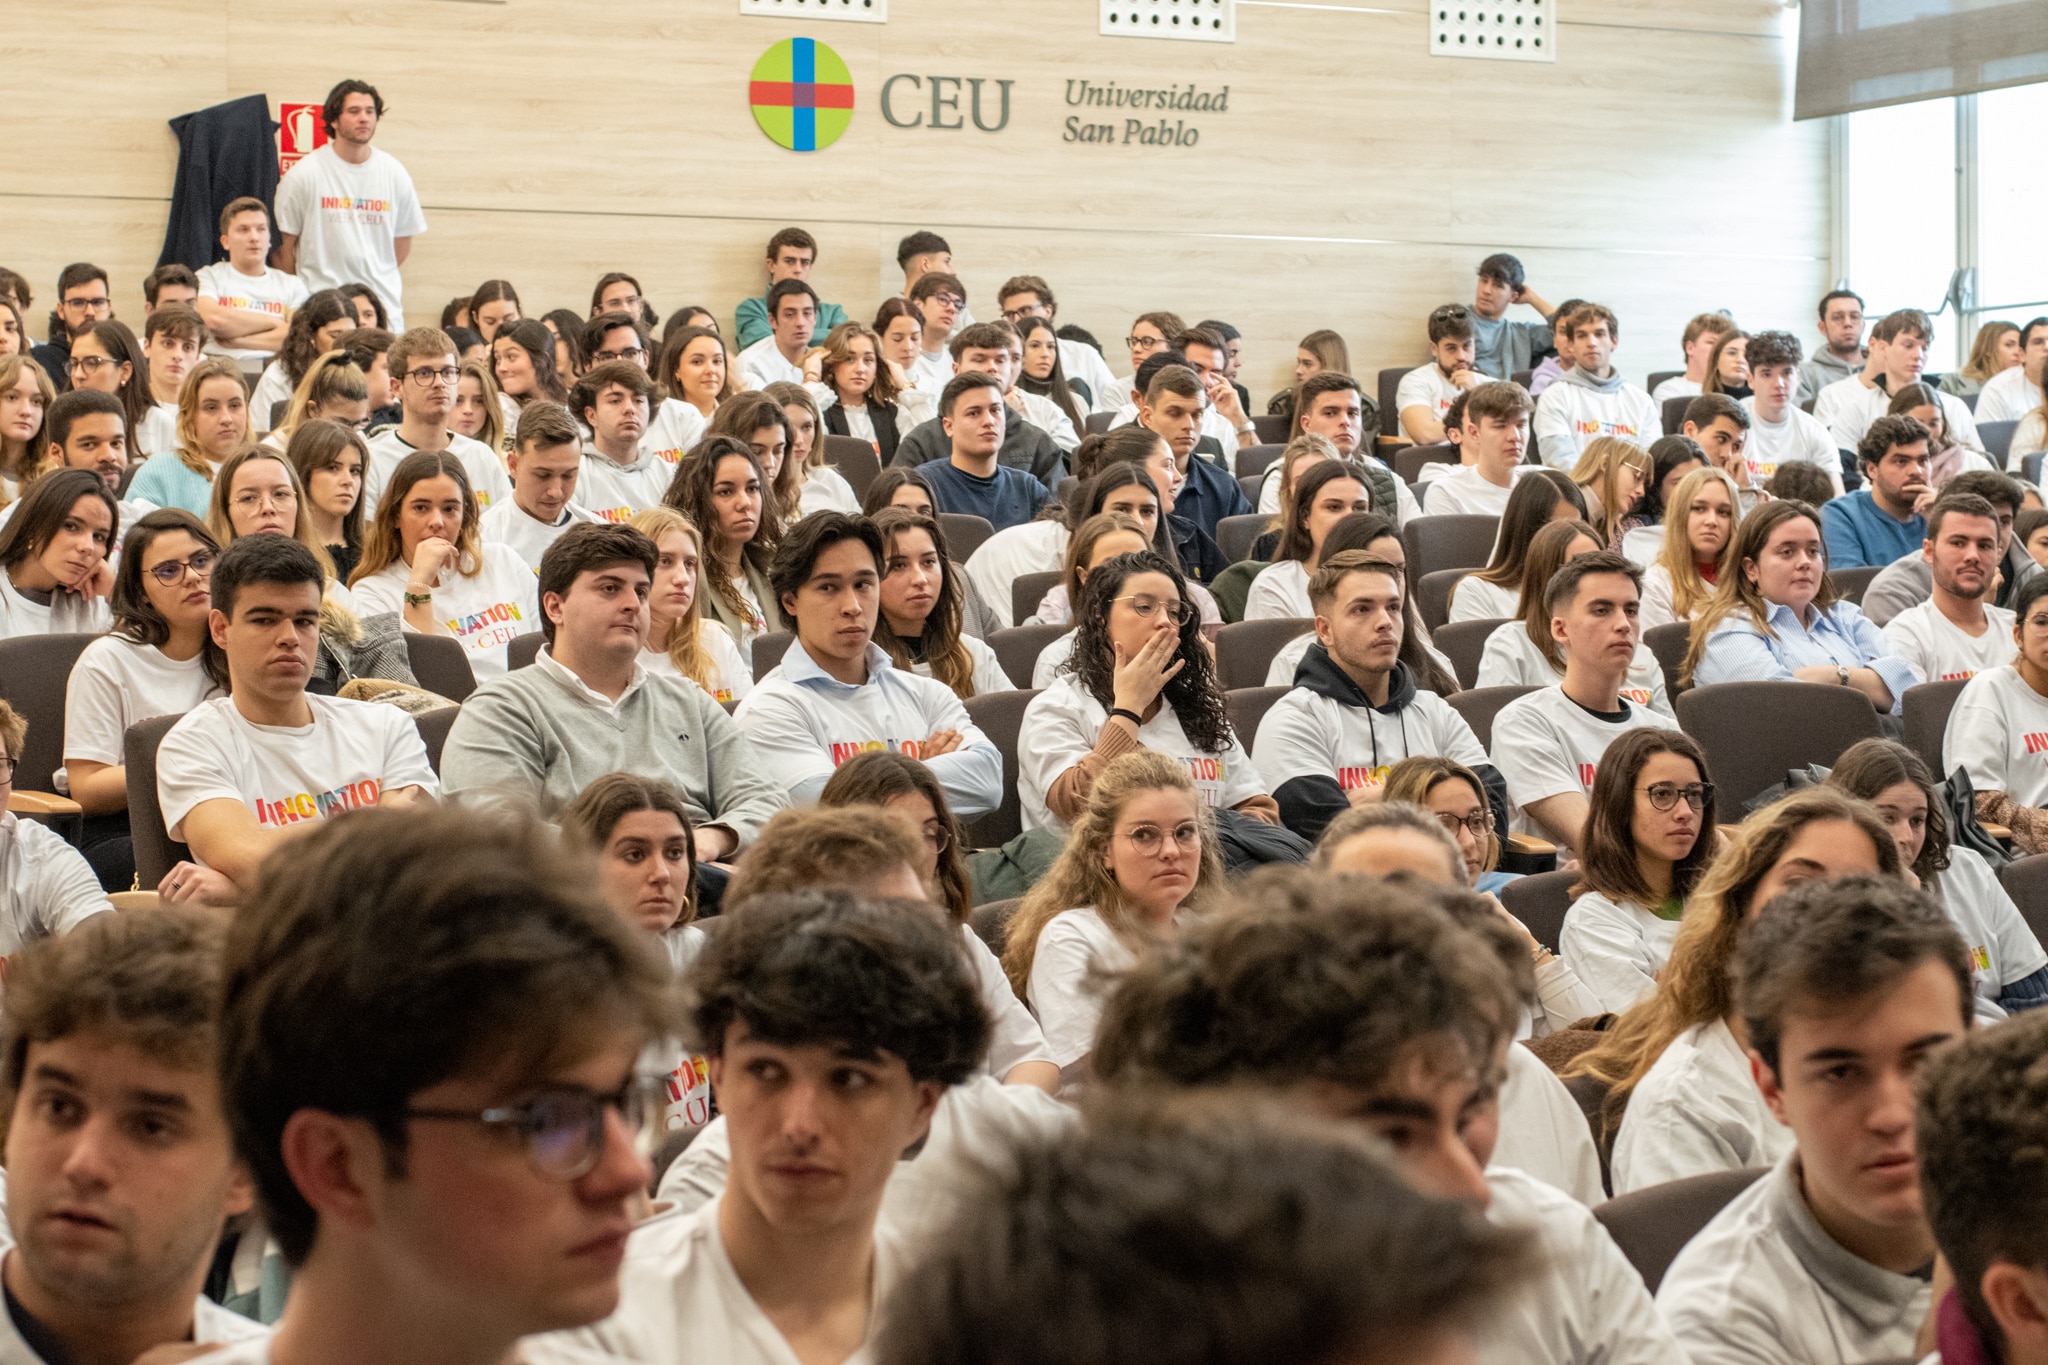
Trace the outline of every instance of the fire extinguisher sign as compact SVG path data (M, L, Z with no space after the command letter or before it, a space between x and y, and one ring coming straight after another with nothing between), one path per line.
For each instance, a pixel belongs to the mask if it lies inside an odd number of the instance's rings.
M303 157L327 142L322 104L281 103L279 113L279 173L284 174Z

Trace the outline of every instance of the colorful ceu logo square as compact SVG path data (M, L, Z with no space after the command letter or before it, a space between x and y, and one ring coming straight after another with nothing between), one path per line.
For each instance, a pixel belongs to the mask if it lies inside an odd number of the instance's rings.
M753 115L764 133L779 145L798 152L814 152L830 145L844 133L852 117L854 90L849 69L839 55L829 47L810 38L794 38L775 43L758 60L751 75L749 95Z

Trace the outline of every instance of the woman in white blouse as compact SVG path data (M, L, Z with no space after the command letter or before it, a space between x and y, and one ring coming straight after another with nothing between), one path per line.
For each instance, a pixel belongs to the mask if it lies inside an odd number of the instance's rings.
M1308 596L1308 582L1320 560L1323 543L1332 527L1349 514L1371 512L1370 490L1362 468L1347 462L1330 460L1317 463L1299 473L1283 510L1280 536L1273 563L1255 577L1246 599L1243 620L1314 617L1315 613Z
M1169 935L1182 916L1203 911L1223 887L1222 867L1213 821L1184 765L1166 755L1143 750L1122 755L1101 770L1054 866L1029 892L1008 925L1002 960L1012 987L1033 1007L1066 1091L1083 1083L1109 977L1128 969L1147 946Z
M100 633L109 623L108 595L115 575L108 559L118 531L119 511L115 498L95 471L65 468L42 475L29 488L0 533L0 638L53 633Z
M934 519L901 508L885 508L872 519L883 538L885 553L873 642L889 654L896 667L944 682L961 699L1015 689L989 645L962 631L962 585L948 556L943 532Z
M1712 466L1697 468L1684 475L1666 502L1661 549L1645 572L1638 620L1644 629L1691 620L1708 604L1723 573L1731 571L1736 525L1739 519L1739 493L1730 475Z
M701 533L679 510L659 505L636 514L629 523L655 543L658 563L648 597L650 626L641 664L651 673L690 679L721 703L735 703L746 695L753 685L752 669L729 632L715 623L705 624L698 598L703 551Z

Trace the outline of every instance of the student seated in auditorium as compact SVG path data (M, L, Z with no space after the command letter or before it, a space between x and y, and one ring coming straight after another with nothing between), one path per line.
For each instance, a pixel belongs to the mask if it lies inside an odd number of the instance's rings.
M1000 530L1033 520L1052 494L1049 482L1026 469L1012 467L1001 462L1006 426L1015 431L1029 425L1006 420L1002 381L991 375L969 371L956 375L946 386L935 423L942 431L949 452L929 461L904 459L918 433L932 428L932 423L913 432L899 449L899 463L915 463L931 489L938 511L979 515ZM1046 441L1056 456L1046 473L1055 475L1059 467L1056 448Z
M1536 403L1533 430L1543 462L1555 469L1571 469L1587 442L1599 436L1619 436L1645 445L1662 431L1661 410L1642 389L1626 382L1610 360L1619 340L1618 323L1612 310L1598 303L1582 304L1566 319L1575 365L1548 388Z
M800 228L789 227L778 231L770 238L766 253L767 282L770 289L786 280L806 281L818 257L817 243L810 233ZM765 296L745 299L736 306L734 343L742 349L751 346L773 332L769 301ZM837 304L817 302L814 329L808 344L821 345L828 334L847 320L844 310Z
M644 1222L626 1244L617 1309L601 1323L562 1338L527 1342L521 1349L536 1365L591 1359L841 1360L865 1356L878 1305L909 1270L914 1248L877 1231L884 1191L902 1154L923 1144L945 1092L969 1079L987 1045L989 1023L951 929L935 914L906 915L898 905L856 899L839 891L757 896L714 937L689 971L685 1042L707 1059L731 1151L728 1178L719 1197L694 1212ZM792 1160L835 1167L834 1180L791 1179ZM790 1103L801 1095L813 1106L801 1136L790 1129Z
M411 806L432 799L438 786L418 730L408 714L396 707L311 693L307 689L316 651L324 573L310 551L282 535L247 536L225 550L212 566L209 632L225 658L231 694L194 705L165 735L158 752L157 787L169 837L189 845L194 860L179 862L157 888L172 903L234 904L247 897L265 855L302 837L331 815L373 805Z
M1506 809L1505 782L1489 762L1474 769L1440 756L1417 756L1392 764L1383 781L1381 801L1411 804L1428 812L1459 848L1465 866L1462 885L1491 896L1520 875L1498 871L1502 845L1497 826L1505 821L1496 817ZM1479 769L1487 770L1488 777L1480 778ZM1542 975L1539 959L1539 988Z
M1284 825L1313 841L1336 814L1381 799L1389 768L1412 755L1438 755L1498 778L1467 722L1435 693L1418 690L1417 680L1400 658L1405 632L1405 584L1400 567L1371 558L1366 551L1349 551L1326 560L1310 581L1315 637L1296 671L1293 689L1277 701L1261 721L1254 747L1254 763L1273 791Z
M1828 429L1837 449L1860 451L1866 434L1873 424L1886 414L1892 396L1921 378L1934 337L1933 325L1927 314L1917 309L1899 309L1880 320L1871 331L1867 359L1856 372L1821 389L1811 415ZM1962 445L1980 451L1983 445L1968 407L1958 396L1936 392L1949 433Z
M1800 790L1748 817L1722 844L1709 871L1696 885L1654 991L1613 1021L1597 1044L1564 1067L1565 1080L1584 1076L1604 1088L1600 1141L1612 1145L1612 1189L1616 1196L1685 1177L1773 1164L1793 1148L1793 1136L1771 1112L1753 1079L1735 999L1734 963L1748 927L1766 904L1798 884L1870 872L1897 879L1901 869L1896 843L1870 806L1825 787Z
M1483 1210L1496 1226L1524 1230L1543 1246L1545 1270L1478 1330L1476 1361L1581 1365L1623 1359L1672 1365L1683 1358L1633 1267L1583 1203L1515 1168L1490 1164L1502 1115L1499 1094L1528 975L1512 971L1492 930L1467 927L1469 914L1496 915L1468 903L1467 895L1408 877L1398 881L1291 870L1248 884L1234 913L1201 921L1130 970L1104 1007L1095 1055L1096 1075L1108 1087L1272 1094L1390 1144L1393 1162L1414 1187ZM1206 1021L1199 1031L1172 1026L1192 1010Z
M261 446L248 446L224 463L216 477L206 524L222 548L245 536L269 533L287 535L306 547L322 565L327 577L324 595L327 604L353 617L354 603L350 590L336 579L322 539L314 530L309 513L309 503L294 467L283 454Z
M743 698L753 685L753 670L728 630L707 615L699 597L705 553L701 533L687 517L669 506L656 506L637 514L629 524L655 544L657 559L648 600L649 625L640 663L650 674L694 682L719 703L727 706Z
M392 472L350 587L361 616L397 613L408 631L453 638L461 646L473 673L480 679L507 671L509 641L538 627L539 616L532 570L510 545L484 542L480 533L481 510L464 466L452 452L422 453L407 456ZM488 456L504 478L495 453Z
M1864 342L1865 306L1861 297L1852 291L1837 289L1824 294L1818 306L1817 328L1825 344L1800 366L1800 386L1792 398L1796 403L1813 402L1821 392L1831 384L1853 376L1863 369L1867 357Z
M1979 820L2008 827L2014 844L2024 853L2048 852L2048 767L2040 759L2048 740L2048 660L2048 574L2031 579L2015 598L2014 661L1979 672L1966 684L1949 714L1943 745L1943 769L1963 768L1971 781Z
M1961 370L1942 376L1939 384L1943 391L1962 396L1976 393L1973 416L1978 422L2019 421L2039 406L2044 364L2048 364L2048 317L2035 317L2022 328L2010 322L1987 322L1980 328L1969 359Z
M198 361L207 332L197 313L187 306L171 304L152 312L146 322L142 344L149 396L154 402L134 431L138 451L142 457L176 447L178 402L184 375Z
M452 340L436 328L410 330L393 343L387 358L403 415L397 426L369 439L370 462L364 473L363 504L366 516L375 517L386 488L401 463L414 454L446 452L462 466L481 510L510 497L512 488L497 453L488 446L448 430L447 420L456 396L461 371Z
M1026 411L1012 412L1011 396L1036 399L1035 395L1017 395L1008 324L979 324L962 330L954 339L946 381L939 394L938 414L905 431L892 459L896 466L918 466L945 461L959 443L959 433L950 425L946 395L957 380L975 374L997 389L999 400L994 441L1000 466L1033 476L1050 492L1065 473L1065 447ZM969 360L988 361L994 368L980 369ZM969 443L978 449L982 442L977 438Z
M1765 331L1750 338L1746 350L1752 394L1739 402L1751 419L1744 453L1751 480L1759 486L1769 482L1780 468L1791 463L1806 463L1826 473L1837 495L1842 491L1840 465L1836 446L1827 428L1799 406L1801 351L1799 340L1785 331Z
M1396 406L1401 432L1408 440L1417 444L1434 444L1445 440L1445 414L1459 393L1468 393L1487 379L1475 369L1475 338L1470 310L1460 304L1449 304L1433 309L1427 321L1427 333L1432 354L1431 362L1403 375L1398 388Z
M1205 629L1212 637L1222 620L1207 584L1213 583L1229 565L1212 537L1179 508L1190 487L1182 478L1170 441L1143 425L1109 432L1104 438L1103 457L1087 487L1082 505L1104 511L1121 511L1152 527L1154 548L1188 575L1190 591L1201 612ZM1156 505L1156 519L1145 504L1148 493Z
M1354 463L1326 459L1307 468L1293 482L1288 503L1283 507L1279 540L1270 565L1257 574L1246 597L1242 620L1315 616L1308 586L1319 564L1328 532L1347 515L1372 511L1365 469Z
M93 866L69 841L39 821L28 819L7 808L29 721L0 699L0 749L4 749L5 782L0 782L0 956L15 953L28 943L69 932L91 916L112 909Z
M1570 473L1587 505L1586 521L1594 527L1602 547L1620 551L1627 526L1653 480L1653 459L1643 445L1619 437L1596 437L1587 442Z
M872 329L858 322L841 325L824 340L818 379L810 390L821 405L825 433L868 441L884 467L894 464L901 438L934 416L933 398L923 390L899 385L892 366L883 360L881 339Z
M751 387L757 389L774 382L804 383L804 361L811 348L820 309L816 291L801 278L793 277L780 280L769 289L766 300L769 332L741 348L734 360Z
M663 780L681 792L691 808L697 858L705 864L727 860L785 803L780 786L769 779L743 731L703 689L682 680L650 674L639 665L647 628L647 598L658 559L654 542L630 527L587 525L569 529L544 555L538 584L546 644L533 666L495 678L468 698L449 733L442 766L446 794L485 801L514 799L551 818L593 780L607 772L631 772Z
M1365 397L1359 382L1347 374L1318 374L1300 383L1295 393L1296 400L1290 435L1319 434L1331 442L1339 458L1356 462L1367 470L1374 509L1392 518L1398 527L1421 514L1420 506L1406 483L1375 455L1364 428Z
M1564 521L1545 526L1531 542L1525 567L1524 589L1515 618L1504 621L1488 635L1477 674L1477 686L1554 686L1567 675L1569 652L1554 629L1549 589L1556 574L1573 561L1600 549L1586 522ZM1637 641L1619 693L1623 701L1653 710L1668 718L1674 714L1662 670L1653 652L1640 639L1639 611Z
M1063 455L1070 455L1080 443L1080 433L1065 412L1050 399L1017 387L1022 373L1023 345L1021 337L1009 322L978 323L959 330L949 343L955 373L972 371L994 375L1005 387L1004 399L1012 418L1020 419L1050 439Z
M1494 720L1491 750L1518 813L1518 830L1575 850L1580 846L1589 806L1588 795L1603 755L1615 738L1637 727L1678 728L1667 714L1625 696L1641 643L1637 613L1641 569L1613 551L1600 551L1572 558L1550 578L1544 597L1552 638L1561 646L1564 668L1561 682L1510 702Z
M1324 436L1302 435L1294 438L1283 447L1278 457L1267 467L1261 480L1256 510L1262 515L1277 517L1291 496L1295 477L1315 461L1337 459L1335 448ZM1272 544L1277 544L1279 525L1277 519L1268 531L1262 534L1261 542L1271 538L1271 544L1261 545L1255 541L1254 559L1270 559Z
M1544 356L1531 372L1527 387L1527 394L1532 400L1537 398L1567 370L1573 366L1572 350L1567 323L1572 312L1587 300L1571 298L1559 304L1551 317L1550 354Z
M1976 852L1951 842L1944 802L1937 800L1934 779L1919 755L1895 741L1874 738L1858 742L1843 753L1830 771L1827 784L1872 804L1897 840L1901 860L1917 883L1947 914L1969 951L1975 1008L1978 1018L1988 1023L2048 1003L2048 956L1987 862Z
M1657 557L1645 568L1640 620L1644 630L1694 619L1706 607L1723 575L1732 573L1736 526L1740 519L1741 493L1724 470L1695 464L1680 479L1666 502Z
M442 1349L468 1361L509 1357L520 1337L595 1322L617 1303L617 1264L652 1172L634 1142L649 1108L636 1066L646 1044L673 1031L673 995L666 968L605 905L588 865L542 826L450 811L367 813L322 830L258 893L263 927L229 935L221 1029L222 1091L237 1149L248 1154L263 1220L293 1273L275 1339L221 1352L218 1365L258 1365L331 1350L367 1359L410 1359ZM392 1130L403 1134L404 1162L394 1165ZM428 1227L409 1210L436 1209Z
M1204 435L1214 437L1222 451L1232 454L1260 443L1256 428L1228 374L1230 367L1229 343L1222 333L1208 327L1200 326L1186 330L1173 339L1171 349L1180 353L1185 363L1202 383L1208 402L1203 421Z
M1143 386L1135 422L1164 438L1171 448L1180 486L1173 490L1175 514L1212 538L1218 523L1225 517L1248 514L1254 509L1229 469L1218 463L1222 453L1202 451L1201 415L1207 410L1207 399L1200 378L1182 362L1178 352L1163 351L1141 364L1136 382Z
M215 1303L203 1293L226 1220L249 1212L254 1200L250 1178L230 1139L216 1074L222 929L205 917L148 908L99 918L65 937L40 943L10 958L4 1022L8 1042L0 1077L7 1101L8 1246L0 1273L6 1288L0 1347L16 1362L131 1359L159 1346L185 1351L266 1337L266 1328Z
M1699 396L1704 390L1703 385L1711 371L1710 360L1718 342L1737 329L1734 320L1724 313L1711 312L1698 314L1688 321L1682 335L1682 350L1685 360L1685 371L1660 383L1649 395L1658 406L1673 398Z
M583 327L582 336L583 369L610 361L621 360L645 367L651 356L647 321L624 312L610 309L596 312Z
M39 439L43 443L41 472L64 468L88 470L98 475L110 493L115 494L119 526L129 527L154 508L152 504L119 498L119 487L129 468L126 440L126 422L119 398L95 389L74 389L58 396L47 408ZM19 506L16 502L0 513L0 521L11 517ZM23 481L32 489L32 479Z
M1434 646L1416 608L1413 585L1407 581L1405 547L1390 519L1375 514L1355 513L1342 518L1327 534L1322 551L1325 561L1347 551L1365 552L1367 557L1393 566L1403 574L1403 629L1399 656L1418 688L1446 697L1460 689L1454 666ZM1298 666L1317 637L1307 630L1276 650L1266 678L1266 686L1293 687Z
M701 593L703 605L714 621L729 632L744 654L758 635L788 629L769 579L769 570L781 538L780 522L769 505L768 482L754 453L744 441L727 436L711 436L689 454L678 467L662 503L682 513L704 534Z
M791 519L820 510L836 510L857 515L860 502L845 477L825 461L823 438L826 428L816 399L807 386L778 383L763 389L764 396L781 405L790 432L784 465L776 482L779 500L790 509Z
M1736 994L1756 1089L1795 1141L1766 1174L1723 1209L1671 1262L1656 1301L1695 1365L1729 1362L1868 1361L1915 1355L1916 1337L1932 1306L1929 1281L1938 1248L1923 1209L1915 1147L1913 1089L1922 1067L1970 1029L1969 965L1962 941L1925 895L1891 879L1860 877L1805 886L1762 908L1736 959Z
M1552 319L1556 310L1527 284L1523 264L1510 253L1495 253L1482 260L1477 268L1472 321L1475 342L1474 367L1491 378L1507 382L1516 372L1532 370L1537 362L1552 345ZM1544 320L1532 323L1506 321L1505 314L1511 304L1522 304L1534 310Z
M251 429L248 390L236 361L218 357L201 361L189 370L180 392L176 445L150 456L129 482L128 499L156 506L175 506L204 517L214 475L219 465L249 442Z
M1804 502L1771 502L1753 512L1736 528L1733 572L1714 585L1714 598L1694 620L1682 677L1689 685L1772 680L1828 684L1856 688L1883 714L1899 715L1906 689L1923 680L1910 664L1892 652L1891 642L1850 602L1837 599L1828 572L1828 549L1821 540L1820 520Z
M1464 393L1459 464L1427 482L1425 501L1428 515L1504 515L1512 488L1521 471L1529 434L1530 398L1519 386L1499 380L1477 383Z
M952 808L965 819L980 817L1001 805L1002 755L970 720L958 696L943 683L898 668L872 638L879 610L880 581L886 567L883 538L872 522L838 513L821 513L799 521L778 550L770 584L797 635L779 665L756 685L735 713L768 776L794 803L812 800L841 762L871 747L899 750L925 761L944 785Z
M641 367L620 360L593 365L577 382L571 400L592 435L574 492L577 505L598 519L619 524L649 506L659 504L673 477L673 466L647 450L644 443L654 385Z
M942 269L925 273L909 286L905 298L919 322L918 352L912 357L906 375L914 386L935 394L943 389L945 378L953 372L948 345L953 335L974 323L966 306L967 292L964 283L952 274Z
M892 507L879 513L873 521L884 543L884 570L879 586L874 641L890 658L895 667L941 681L963 701L975 696L1015 689L989 645L962 630L962 581L947 552L944 534L935 519Z
M1078 382L1085 390L1082 412L1113 411L1126 399L1101 351L1083 342L1056 337L1061 368L1068 380ZM1022 331L1027 318L1037 317L1056 327L1057 302L1049 285L1042 277L1021 274L1006 281L998 290L997 302L1003 317Z
M479 522L483 543L508 545L537 576L543 552L569 527L595 519L575 499L586 462L580 435L567 407L542 399L529 404L521 413L519 432L505 462L510 472L513 494L485 511Z
M1927 538L1923 543L1923 559L1931 568L1930 597L1890 618L1882 631L1893 652L1927 682L1965 679L2012 661L2014 613L1986 602L2000 567L1998 511L1987 500L1966 492L1941 494L1929 509Z
M97 634L106 629L110 620L108 596L115 578L110 559L120 526L118 502L98 472L69 468L49 472L31 484L0 531L0 638L57 633Z
M801 386L777 383L761 391L741 394L723 404L709 426L710 434L744 443L752 453L762 475L761 530L779 537L799 515L803 474L800 464L790 459L794 425L783 400L789 394L805 394Z
M1566 914L1560 936L1560 954L1598 998L1600 1012L1621 1013L1652 993L1668 959L1691 893L1711 864L1717 847L1715 794L1702 750L1692 738L1676 730L1642 729L1618 737L1603 756L1591 789L1575 899Z
M1527 475L1517 480L1500 519L1500 527L1487 565L1458 579L1453 587L1447 620L1451 622L1515 617L1522 596L1530 543L1544 526L1564 519L1584 525L1587 510L1582 492L1564 471L1533 467Z
M1159 752L1189 767L1204 805L1233 808L1262 821L1278 824L1278 808L1230 724L1224 694L1181 575L1164 559L1150 553L1111 559L1092 572L1077 611L1073 652L1052 683L1026 709L1019 737L1019 791L1023 828L1064 830L1086 807L1088 789L1106 763L1137 748Z
M2032 487L2007 474L1992 470L1973 470L1958 474L1942 488L1942 496L1971 495L1987 500L1993 509L1997 527L1997 573L1992 575L1993 585L1984 599L1986 605L2009 609L2020 587L2041 570L2022 538L2014 537L2015 522ZM1923 547L1917 546L1882 569L1866 588L1860 604L1866 616L1882 627L1888 625L1899 614L1931 599L1934 571Z
M181 714L223 691L228 681L224 658L209 636L209 577L220 547L199 520L177 508L150 512L128 532L111 596L113 616L111 630L88 644L73 667L66 686L63 753L68 792L87 817L80 845L104 886L113 891L130 889L134 871L128 824L124 742L128 727L151 716Z

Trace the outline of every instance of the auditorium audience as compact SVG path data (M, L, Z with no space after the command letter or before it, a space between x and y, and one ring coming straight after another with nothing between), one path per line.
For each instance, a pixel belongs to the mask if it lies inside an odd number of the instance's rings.
M1942 390L1963 397L1974 391L1979 397L1971 412L1978 422L2018 421L2039 405L2044 364L2048 362L2048 318L2036 317L2022 327L2009 322L1984 323L1963 370L1942 378Z
M2015 598L2014 661L1978 672L1964 687L1950 712L1943 742L1944 770L1964 769L1974 791L1978 819L2008 827L2017 848L2026 853L2048 852L2048 814L2040 808L2048 804L2048 767L2040 762L2041 735L2048 732L2048 574L2032 578Z
M1363 467L1347 462L1326 459L1298 474L1282 511L1280 536L1271 565L1258 573L1246 598L1242 619L1251 620L1286 617L1301 618L1315 615L1308 590L1330 529L1347 515L1370 512L1371 504Z
M461 372L453 341L439 329L421 328L399 336L386 357L403 415L395 427L368 439L370 458L365 473L364 503L366 516L377 516L381 502L401 463L416 454L445 454L463 470L480 512L511 496L511 485L495 449L449 430L447 422L456 394Z
M961 582L948 554L943 531L934 519L894 507L878 513L873 522L885 546L873 641L888 655L894 667L939 680L964 701L977 695L1010 690L1014 687L989 645L962 630Z
M516 434L522 412L533 402L544 401L566 404L568 400L567 382L557 364L556 340L543 323L523 318L501 327L490 342L490 368L505 405L508 428Z
M270 415L276 404L291 401L316 359L337 349L346 336L359 328L357 316L349 300L333 289L315 290L290 314L283 343L276 356L263 370L248 400L250 432L265 433L274 425ZM373 409L389 400L373 390Z
M315 360L293 397L283 419L266 434L262 443L280 451L287 450L291 438L303 424L317 420L332 421L360 434L368 426L371 409L367 379L343 351L332 351Z
M1031 521L1051 496L1050 487L1038 469L1002 463L1007 427L1013 432L1029 424L1007 423L1001 380L987 374L965 370L946 384L935 423L942 428L946 453L931 459L907 458L920 434L933 430L932 422L913 431L898 450L898 464L914 463L930 487L938 512L977 515L990 522L998 531ZM1044 473L1058 469L1058 451L1046 437L1045 448L1053 453Z
M523 411L518 435L505 459L512 485L512 495L485 511L478 523L483 542L508 546L537 575L544 551L570 526L597 519L576 500L586 465L586 457L575 420L564 406L542 398ZM669 480L664 472L661 481L664 492Z
M1645 568L1639 620L1645 629L1692 620L1707 606L1723 576L1736 572L1732 561L1740 512L1740 495L1732 479L1722 469L1696 466L1681 478L1667 502L1660 547L1654 561Z
M156 506L177 507L203 517L207 512L213 478L220 464L249 442L251 417L247 392L237 363L221 356L199 362L187 374L180 394L176 447L153 453L131 479L127 497Z
M769 290L786 280L806 281L818 258L819 250L815 237L800 227L787 227L776 232L769 240L766 251L767 282ZM734 336L737 345L743 348L753 345L772 332L771 309L766 295L742 300L736 307ZM845 311L838 304L815 302L816 317L813 331L807 342L811 345L823 344L829 333L846 321Z
M725 436L709 437L682 460L662 502L680 512L702 531L706 542L704 607L744 651L758 635L788 628L768 575L781 538L780 527L768 502L767 483L762 467L745 441Z
M1502 381L1487 381L1465 389L1459 448L1461 463L1427 482L1426 509L1430 515L1473 515L1504 516L1514 483L1523 474L1522 464L1529 437L1530 397L1520 386Z
M1708 312L1696 315L1687 322L1681 337L1682 353L1685 359L1685 369L1681 374L1665 379L1649 395L1658 406L1674 398L1695 397L1706 391L1705 384L1709 376L1714 373L1713 356L1721 340L1734 332L1736 324L1726 313Z
M1639 388L1626 382L1610 360L1620 338L1615 313L1599 303L1584 303L1565 320L1575 364L1545 391L1534 408L1533 433L1542 462L1557 470L1574 468L1587 443L1597 437L1614 435L1644 445L1662 432L1661 409Z
M1651 456L1643 446L1627 439L1602 436L1587 442L1569 474L1586 502L1586 519L1593 527L1601 548L1620 550L1625 521L1654 482Z
M1535 469L1518 481L1500 518L1500 528L1487 567L1459 578L1452 591L1448 621L1513 618L1523 591L1530 543L1543 527L1555 521L1570 520L1583 524L1587 510L1581 491L1563 471Z
M1841 475L1836 446L1829 430L1798 405L1802 349L1796 338L1784 331L1765 331L1751 338L1746 349L1752 393L1740 403L1751 419L1746 445L1746 460L1752 482L1767 484L1781 467L1793 463L1809 464L1825 473L1838 495L1841 491Z
M2014 613L1986 602L1999 571L2001 531L1998 512L1989 501L1968 492L1943 493L1930 508L1923 558L1931 568L1931 596L1891 617L1882 630L1892 652L1910 666L1917 677L1928 682L1962 679L2012 661Z
M1476 677L1479 686L1554 686L1567 674L1569 649L1555 631L1549 589L1557 573L1574 560L1599 550L1599 544L1583 521L1560 521L1543 528L1531 542L1525 567L1525 587L1514 618L1504 621L1488 634ZM1638 638L1619 693L1623 700L1670 717L1673 713L1662 670L1653 652L1640 641L1640 619L1638 614Z
M1023 362L1023 343L1018 331L1007 322L999 321L962 327L948 343L955 373L974 372L993 375L1004 391L1006 423L1018 418L1052 441L1062 454L1069 454L1079 445L1079 429L1053 400L1018 388ZM1042 456L1034 451L1029 463L1036 473ZM1038 444L1029 431L1021 434Z
M1865 361L1864 333L1865 305L1860 295L1845 289L1834 289L1823 295L1819 303L1817 328L1825 344L1800 366L1800 390L1794 399L1817 403L1818 395L1831 384L1849 378L1863 370Z
M21 481L30 473L42 453L44 416L58 394L49 377L33 359L19 354L0 358L0 477L10 498L16 495ZM124 451L126 439L124 410L122 436Z
M1867 358L1856 370L1819 391L1813 411L1816 421L1827 427L1838 449L1862 451L1867 431L1886 413L1892 396L1920 379L1935 334L1929 315L1916 309L1901 309L1884 316L1871 330ZM1935 391L1948 431L1958 443L1976 449L1982 445L1968 407L1958 397Z
M98 472L62 468L35 480L0 530L0 640L27 635L80 633L98 634L110 625L108 599L115 575L109 559L119 534L119 508Z
M1397 389L1396 406L1401 434L1416 444L1433 444L1444 440L1444 417L1455 396L1485 382L1485 376L1474 368L1476 344L1470 310L1460 304L1447 304L1432 310L1426 322L1426 331L1432 356L1430 363L1405 373Z
M753 669L728 631L715 621L706 620L699 595L704 554L701 532L687 517L670 506L654 506L636 515L629 524L653 542L658 553L647 602L649 623L640 663L650 674L692 681L723 705L742 700L753 685Z

